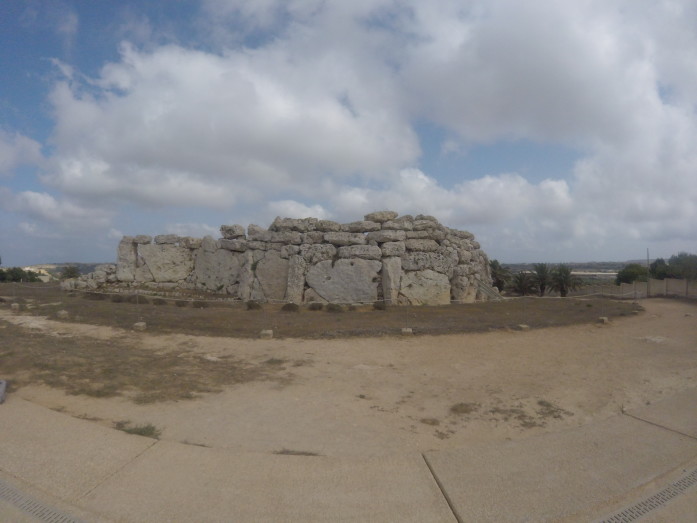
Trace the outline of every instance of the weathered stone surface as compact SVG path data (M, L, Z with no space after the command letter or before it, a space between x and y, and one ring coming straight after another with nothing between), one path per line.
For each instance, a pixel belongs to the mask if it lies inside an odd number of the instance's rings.
M420 214L415 217L415 220L424 221L430 221L432 222L439 223L437 219L434 217L430 215L429 215Z
M382 269L382 262L357 259L352 260L346 259L340 259L333 265L329 260L318 263L309 270L306 277L308 283L321 297L330 302L345 303L359 303L374 302L377 298L378 271Z
M222 238L230 240L234 239L243 238L245 237L245 230L243 226L236 224L231 225L223 225L220 227L220 231Z
M300 254L300 245L283 245L280 250L280 254L282 258L286 258L287 259L294 255Z
M255 279L253 270L254 260L253 253L250 251L246 251L238 256L240 265L238 295L242 301L247 301L251 299L252 289Z
M386 242L381 245L382 256L387 257L402 256L406 251L405 242Z
M422 220L416 219L413 224L413 230L417 231L422 230L428 230L445 229L445 227L440 224L436 221L436 222L429 220Z
M337 232L341 231L341 225L337 222L329 220L319 220L316 225L316 230L323 232Z
M218 241L220 248L230 251L239 252L245 252L249 248L247 240L241 239L222 239Z
M289 260L281 258L280 253L276 251L267 251L264 257L258 262L255 272L256 278L261 286L265 300L280 301L285 298L287 289L289 266Z
M155 236L154 240L155 244L161 245L168 244L177 244L179 241L179 236L174 234L166 234L164 235L159 235Z
M304 218L300 219L276 217L274 221L269 228L269 231L279 231L277 232L285 231L308 232L316 229L317 224L319 220L316 218Z
M447 231L448 235L452 235L459 238L467 240L473 240L474 238L473 234L467 231L462 230L452 229L448 228Z
M472 253L469 251L465 249L457 249L459 261L460 264L465 264L469 263L472 259Z
M413 217L409 215L405 215L395 219L387 221L382 224L382 229L404 230L407 231L413 230L414 222Z
M338 258L358 258L370 260L380 260L382 257L382 252L380 247L368 245L353 245L349 246L343 246L338 248Z
M193 269L193 258L190 250L185 248L172 245L159 245L151 244L139 246L138 252L143 258L156 282L163 282L184 280L190 274Z
M393 211L379 211L371 213L364 216L364 221L372 221L376 222L381 223L397 218L398 213Z
M338 246L355 245L359 245L366 244L366 236L360 233L338 232L329 232L324 234L324 241Z
M401 259L398 257L391 257L382 259L382 267L381 271L383 295L384 300L389 304L397 304L398 300L402 274Z
M431 238L430 233L433 231L427 230L421 230L417 231L406 231L406 239L429 239Z
M189 237L180 237L180 245L187 248L191 250L195 250L200 248L202 243L202 238L197 238Z
M450 276L458 261L456 257L452 257L436 252L426 252L412 251L405 254L402 258L402 269L409 271L417 271L429 269L446 274Z
M357 221L342 225L342 229L348 232L352 232L363 233L368 232L377 231L381 229L381 224L373 221Z
M366 239L369 241L375 241L379 243L390 242L404 241L406 237L405 231L401 230L382 230L378 231L371 232L366 235Z
M129 282L134 281L137 256L137 250L134 238L126 236L122 238L118 246L117 255L117 264L116 275L118 280L124 282Z
M138 235L133 238L132 237L132 242L138 244L148 244L152 243L152 237L148 235Z
M222 249L211 251L200 249L195 256L194 271L195 283L199 289L207 290L213 292L229 292L229 288L237 282L239 278L240 266L239 258L230 251Z
M255 224L250 224L247 229L247 236L248 240L257 241L267 241L267 235L268 231L265 229Z
M304 293L304 303L321 303L325 304L329 302L320 296L313 288L307 288Z
M205 236L201 241L201 249L209 253L212 253L218 250L220 247L219 241L210 236Z
M433 252L437 251L439 249L439 245L436 241L429 239L406 239L405 244L406 250L414 251Z
M301 235L301 244L321 244L324 240L324 233L320 231L310 231Z
M311 245L302 245L300 248L300 253L307 262L312 265L327 260L332 260L337 254L337 248L331 244L313 244Z
M288 271L287 288L286 290L285 301L292 303L299 304L303 302L303 294L305 283L305 274L307 265L303 257L299 255L293 255L289 257Z
M446 275L428 269L423 271L409 272L403 274L401 281L401 288L400 293L413 305L438 305L450 303L450 282Z

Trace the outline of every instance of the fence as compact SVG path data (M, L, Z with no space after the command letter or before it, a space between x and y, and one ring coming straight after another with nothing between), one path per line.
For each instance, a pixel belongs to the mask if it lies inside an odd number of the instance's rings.
M578 296L596 295L622 299L635 299L664 296L677 297L697 298L697 281L690 281L688 280L667 278L663 280L650 279L646 282L624 283L620 285L607 284L605 285L591 285L569 294L571 296Z

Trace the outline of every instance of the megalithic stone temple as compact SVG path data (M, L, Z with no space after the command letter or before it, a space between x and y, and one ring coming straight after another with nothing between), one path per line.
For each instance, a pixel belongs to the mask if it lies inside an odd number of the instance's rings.
M143 289L153 292L187 292L220 294L243 301L309 303L370 303L381 301L396 305L431 305L471 302L496 298L498 293L492 289L488 258L470 232L447 228L430 215L400 216L391 210L367 214L363 220L345 224L314 218L276 218L268 230L257 226L223 225L219 240L208 236L202 239L172 235L124 237L119 244L117 264L99 265L94 272L67 283L66 288L91 290L117 288Z

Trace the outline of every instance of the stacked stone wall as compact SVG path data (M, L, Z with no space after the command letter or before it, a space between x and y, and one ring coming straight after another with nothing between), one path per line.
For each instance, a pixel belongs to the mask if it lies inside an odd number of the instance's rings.
M201 239L172 235L123 237L118 247L117 264L99 266L95 272L75 282L75 287L94 289L113 286L146 288L154 290L188 290L226 295L244 301L310 303L370 303L383 300L390 304L443 304L487 299L479 287L491 285L488 259L471 233L446 227L430 216L401 216L391 211L382 211L365 215L364 220L343 224L328 220L277 218L267 230L258 226L222 225L220 239L209 237Z

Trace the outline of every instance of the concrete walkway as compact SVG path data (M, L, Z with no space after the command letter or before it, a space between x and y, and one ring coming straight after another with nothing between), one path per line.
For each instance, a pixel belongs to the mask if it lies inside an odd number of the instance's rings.
M423 453L400 454L371 459L241 453L132 436L85 420L76 419L11 396L0 407L0 520L7 521L394 521L435 522L460 521L694 521L697 510L697 389L692 389L659 403L571 430L506 442Z

